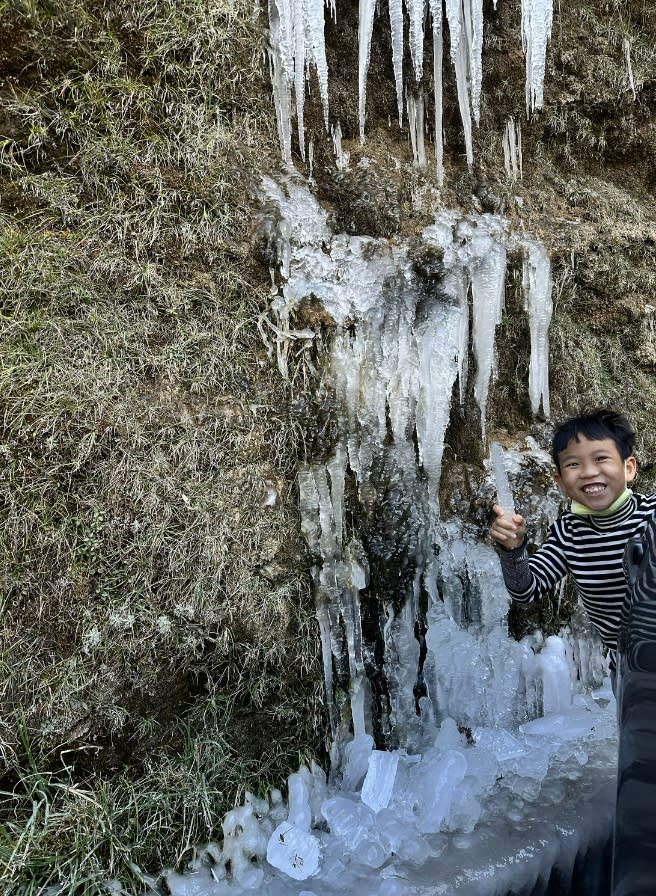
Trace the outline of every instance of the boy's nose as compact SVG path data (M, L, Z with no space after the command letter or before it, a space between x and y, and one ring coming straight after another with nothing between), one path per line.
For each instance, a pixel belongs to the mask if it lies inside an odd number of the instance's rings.
M584 462L582 465L582 475L586 478L592 478L596 476L598 472L595 462L589 461L591 462Z

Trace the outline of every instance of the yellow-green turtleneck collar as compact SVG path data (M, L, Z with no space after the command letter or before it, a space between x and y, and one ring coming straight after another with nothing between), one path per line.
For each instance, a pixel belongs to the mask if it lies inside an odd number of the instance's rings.
M573 500L571 502L570 509L572 513L583 516L604 517L608 516L616 512L633 494L631 489L626 488L623 492L610 506L603 510L592 509L583 504Z

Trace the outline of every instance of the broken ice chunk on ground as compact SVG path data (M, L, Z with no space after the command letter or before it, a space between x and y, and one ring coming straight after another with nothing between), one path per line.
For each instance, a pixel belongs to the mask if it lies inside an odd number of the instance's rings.
M362 802L369 806L375 813L388 806L392 794L399 758L399 754L375 750L371 754L368 761L368 770L363 785L361 795Z
M368 761L373 749L373 738L369 735L358 735L344 747L345 760L342 787L346 791L355 791L360 787L368 769Z
M296 880L304 880L318 872L320 865L320 844L318 838L288 822L283 822L274 831L269 840L267 848L267 861L273 866Z
M342 797L334 797L325 801L322 807L322 813L330 828L330 832L340 840L343 851L350 853L353 861L376 869L385 862L387 855L375 816L371 809L360 801L356 801Z
M573 740L590 734L594 731L598 720L595 715L585 707L577 707L564 713L554 714L533 720L520 726L520 731L527 735L542 737L558 742Z

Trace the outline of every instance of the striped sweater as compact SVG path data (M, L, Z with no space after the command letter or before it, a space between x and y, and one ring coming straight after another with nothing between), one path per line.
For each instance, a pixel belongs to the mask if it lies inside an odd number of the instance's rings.
M571 574L578 593L591 621L598 631L605 645L615 654L621 610L627 591L627 584L623 567L623 555L628 538L643 533L656 508L656 494L647 495L633 494L612 514L607 516L586 516L566 512L552 525L545 543L530 557L524 545L516 549L499 551L505 584L513 600L525 604L544 594L556 585L567 573Z

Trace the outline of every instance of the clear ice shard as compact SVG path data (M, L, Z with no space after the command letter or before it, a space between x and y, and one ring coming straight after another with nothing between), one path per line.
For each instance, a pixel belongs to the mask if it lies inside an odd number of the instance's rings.
M553 310L551 266L548 252L542 244L534 241L524 241L523 286L525 305L528 311L531 343L529 378L529 393L533 415L538 414L541 404L545 416L550 416L549 379L549 349L548 332Z
M394 785L399 759L399 754L385 751L374 750L369 757L367 773L364 780L361 793L362 802L369 806L374 812L378 812L389 805Z
M526 60L526 110L527 118L534 110L542 108L547 44L551 35L553 12L553 0L521 0L522 25L522 43Z
M490 460L496 483L497 500L497 504L503 509L505 518L511 519L515 512L514 502L512 492L510 488L505 468L503 450L498 442L492 442L490 445Z

